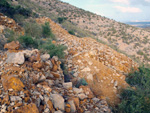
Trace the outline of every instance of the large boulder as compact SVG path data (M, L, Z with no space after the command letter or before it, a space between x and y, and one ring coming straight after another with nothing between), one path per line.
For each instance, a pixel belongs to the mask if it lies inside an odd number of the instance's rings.
M24 53L23 52L13 53L15 52L11 53L8 52L7 55L6 63L10 63L19 64L23 64L25 62Z

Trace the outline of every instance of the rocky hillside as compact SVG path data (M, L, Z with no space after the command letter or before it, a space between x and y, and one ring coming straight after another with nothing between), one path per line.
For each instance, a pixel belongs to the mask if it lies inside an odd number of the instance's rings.
M49 54L42 53L36 49L24 49L26 50L19 49L20 45L18 41L5 44L4 48L9 50L7 51L0 51L0 109L2 113L8 112L21 113L27 112L32 113L51 113L60 113L64 112L68 113L72 112L83 113L100 112L105 113L103 112L111 113L111 110L108 105L114 106L120 102L120 92L127 87L129 87L125 80L127 74L131 72L131 68L136 70L138 66L136 63L126 56L117 52L106 45L102 44L91 38L80 38L70 34L58 24L54 23L51 19L47 17L37 18L36 22L43 25L45 22L49 22L53 33L54 33L57 38L56 45L61 44L67 46L66 55L64 61L63 61L67 70L67 74L62 70L60 66L61 62L59 61L58 57L55 56L51 58ZM8 24L9 18L2 24L3 28L9 28L13 29L11 26L15 26L17 24L13 21L10 27L6 25Z
M75 31L77 35L82 34L84 36L86 35L91 36L100 40L106 43L112 47L118 50L120 50L130 56L137 61L139 61L150 64L150 55L149 51L150 45L149 46L150 38L150 33L142 28L138 28L109 19L81 9L66 3L64 3L58 0L28 0L29 4L26 2L22 3L22 1L18 0L18 3L26 6L34 9L34 11L39 13L41 15L45 15L50 17L54 20L57 21L58 16L59 17L66 17L67 19L66 21L61 23L63 27L64 27L69 30L71 30L70 29ZM31 7L31 3L35 5Z
M127 74L131 72L131 68L135 69L139 66L135 63L129 58L122 54L118 53L112 49L105 45L100 43L95 40L91 38L79 38L75 36L71 35L65 30L55 23L48 18L39 18L41 19L37 19L37 22L41 24L46 23L44 22L49 22L51 26L51 28L53 32L58 38L58 43L62 44L67 46L68 48L66 52L66 65L71 75L71 81L73 82L77 81L77 78L85 78L88 83L94 94L100 98L102 97L107 98L107 100L110 104L114 105L118 103L119 99L118 94L120 93L121 89L125 88L129 85L125 82L125 74Z
M50 54L41 54L37 49L29 50L18 50L20 45L19 42L13 42L5 44L4 48L9 50L7 51L0 51L0 108L0 112L3 113L64 113L62 112L70 113L74 113L76 112L81 113L86 111L86 113L93 112L100 112L105 113L103 112L111 113L111 111L108 107L106 100L102 99L96 98L89 87L90 86L81 86L77 88L70 82L64 83L64 77L63 72L60 67L61 63L57 57L50 58Z

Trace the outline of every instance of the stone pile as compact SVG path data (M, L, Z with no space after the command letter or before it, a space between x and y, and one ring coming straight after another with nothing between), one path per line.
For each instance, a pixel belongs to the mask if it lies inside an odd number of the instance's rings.
M95 96L91 90L90 86L81 86L78 88L74 86L73 82L64 82L64 77L62 69L60 67L61 62L59 61L58 57L54 56L51 59L49 54L41 54L38 49L28 50L19 50L20 45L19 42L12 42L4 45L5 49L9 50L5 52L0 50L0 113L111 113L111 111L108 107L106 100Z
M91 38L79 38L70 34L60 26L52 21L52 20L46 17L41 18L37 19L38 24L43 24L48 21L53 32L56 36L59 44L61 44L67 46L68 48L66 52L66 65L68 68L68 72L70 72L73 84L76 80L78 78L85 78L89 85L92 91L97 97L101 98L105 98L111 105L115 105L119 103L120 102L120 98L119 93L120 95L121 90L129 86L126 82L125 79L125 75L132 71L133 70L131 69L136 70L138 66L136 63L126 56L122 54L115 51L109 47L103 44L102 44Z

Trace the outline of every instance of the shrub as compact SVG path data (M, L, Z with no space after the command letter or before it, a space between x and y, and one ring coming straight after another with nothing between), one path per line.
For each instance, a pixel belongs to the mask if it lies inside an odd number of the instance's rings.
M68 19L65 17L58 17L57 20L59 24L60 22L60 24L64 22L64 21Z
M43 37L47 38L50 37L51 39L55 39L55 37L52 32L50 26L48 22L46 22L45 25L42 26L42 31Z
M18 40L20 43L20 45L21 43L23 47L32 47L37 48L38 46L37 42L30 36L25 36L27 35L24 36L20 36L18 39Z
M30 20L28 21L23 23L23 26L25 30L26 35L33 37L36 37L34 38L38 39L42 37L42 27L38 24L34 21L36 20Z
M83 78L81 79L80 79L76 85L77 89L78 88L82 85L87 86L88 84L84 78Z
M132 87L135 87L135 89L131 88L126 89L122 92L121 97L122 102L121 103L118 107L117 111L115 112L122 113L148 113L150 110L150 106L149 108L150 104L150 69L144 67L140 67L139 69L140 70L130 74L129 75L126 80Z
M65 46L61 45L56 45L51 42L51 40L48 41L42 44L39 44L39 49L40 49L44 52L48 52L46 53L50 54L51 57L56 56L58 56L60 58L64 58L65 55L64 50L67 48Z
M25 17L29 17L31 15L32 11L30 9L24 8L20 6L16 6L16 7L11 5L5 0L1 0L0 3L0 12L4 13L4 14L13 18L15 14L19 14L25 16Z
M68 34L75 35L75 32L71 30L67 32L70 33Z
M14 32L14 31L7 28L7 29L4 30L4 35L7 39L7 42L9 42L17 40L18 36L18 34Z

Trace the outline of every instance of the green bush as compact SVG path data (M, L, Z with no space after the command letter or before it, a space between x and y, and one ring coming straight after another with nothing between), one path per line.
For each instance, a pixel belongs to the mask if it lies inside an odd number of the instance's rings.
M78 88L82 85L87 86L88 84L84 78L81 79L77 82L76 87Z
M43 37L48 38L49 37L54 40L55 38L55 37L52 32L50 26L48 22L46 22L42 27L42 31Z
M46 53L50 54L51 57L56 56L58 56L60 58L64 58L65 55L64 50L67 48L65 46L61 45L56 45L51 42L51 40L48 41L42 44L39 44L39 49L40 49L44 52L48 52Z
M17 40L19 34L15 33L14 31L7 28L4 30L4 35L7 39L7 42L9 42Z
M38 24L34 21L36 20L31 20L33 19L30 20L23 23L23 26L25 30L25 34L29 36L34 37L37 39L41 38L42 36L42 27Z
M1 12L8 16L13 18L15 14L19 14L24 16L27 17L31 16L32 12L30 9L24 8L20 6L13 6L9 4L6 0L1 0L0 3L0 12Z
M118 110L117 108L116 112L121 113L149 113L150 109L150 79L150 69L144 67L140 67L139 69L140 70L130 74L129 75L126 80L132 87L135 87L135 89L131 88L126 89L122 92L121 97L122 102L121 103L118 107Z
M37 48L38 46L37 40L36 42L31 36L25 36L27 35L23 36L20 36L18 39L18 40L22 46L26 48L27 47L32 47Z
M64 22L64 21L68 19L65 17L58 17L57 20L59 24L60 22L60 24Z
M67 32L70 33L68 34L75 35L75 32L71 30Z

